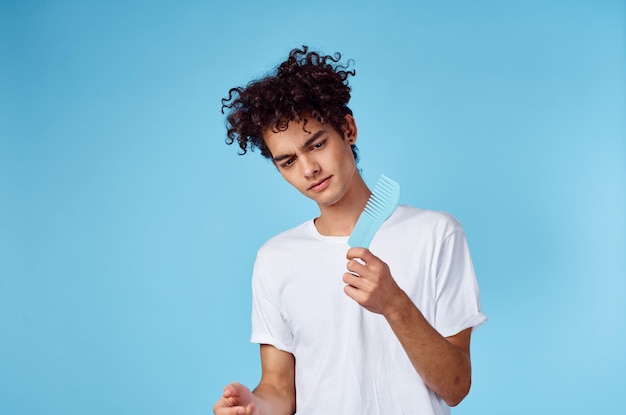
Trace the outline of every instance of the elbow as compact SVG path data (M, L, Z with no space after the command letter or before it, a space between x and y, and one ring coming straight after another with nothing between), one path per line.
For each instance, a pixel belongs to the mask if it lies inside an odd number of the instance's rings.
M452 397L452 396L445 399L444 400L449 407L454 407L460 404L466 395L461 395L463 396L456 396Z
M447 396L443 397L444 401L448 406L453 407L459 405L468 394L470 390L471 384L471 379L466 380L468 381L462 382L459 381Z

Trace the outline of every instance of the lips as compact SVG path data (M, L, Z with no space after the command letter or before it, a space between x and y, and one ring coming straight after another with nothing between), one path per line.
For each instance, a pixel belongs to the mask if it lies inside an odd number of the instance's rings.
M330 180L331 176L328 177L323 179L315 183L311 186L310 186L308 190L315 192L319 192L323 190L328 187Z

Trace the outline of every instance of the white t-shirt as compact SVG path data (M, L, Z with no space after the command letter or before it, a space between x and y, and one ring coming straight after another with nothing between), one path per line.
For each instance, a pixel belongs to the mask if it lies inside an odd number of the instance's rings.
M423 383L384 317L366 310L344 293L343 274L346 270L347 237L321 236L311 220L269 240L258 252L253 275L252 342L272 345L295 356L296 366L296 402L298 415L380 415L449 414L450 407ZM460 224L448 214L400 205L376 234L370 246L372 253L387 263L396 282L406 292L433 327L445 338L468 328L480 326L487 319L480 311L478 287L464 233Z

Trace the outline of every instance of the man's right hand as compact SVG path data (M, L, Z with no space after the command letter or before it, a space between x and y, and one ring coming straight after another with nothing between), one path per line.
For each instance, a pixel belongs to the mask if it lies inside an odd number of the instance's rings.
M215 404L213 408L214 415L294 415L296 408L295 383L295 359L292 353L279 350L274 346L267 344L261 344L260 348L262 375L260 382L254 390L254 394L245 386L236 382L230 384L225 387L222 397Z
M230 384L225 387L222 397L217 401L213 408L214 415L258 415L258 411L256 410L255 399L251 391L244 385L235 382Z

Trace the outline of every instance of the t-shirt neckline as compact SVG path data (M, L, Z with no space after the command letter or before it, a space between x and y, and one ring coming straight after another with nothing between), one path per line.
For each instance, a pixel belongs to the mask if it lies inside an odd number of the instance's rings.
M334 236L324 235L319 232L316 227L314 222L316 218L312 218L307 222L308 232L313 235L316 239L330 242L341 243L347 243L348 239L349 239L349 235L345 236Z

